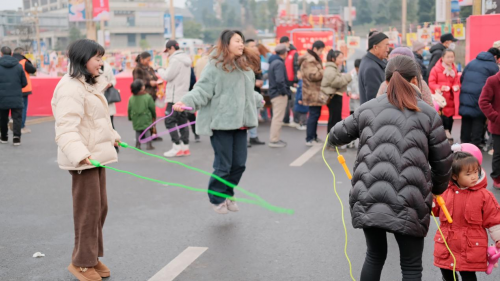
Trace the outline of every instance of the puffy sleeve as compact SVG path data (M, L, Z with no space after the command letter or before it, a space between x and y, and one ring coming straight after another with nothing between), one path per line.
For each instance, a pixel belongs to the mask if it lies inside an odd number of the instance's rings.
M212 64L208 64L202 73L200 78L197 82L192 90L180 100L187 106L193 108L193 111L196 111L205 106L209 103L214 95L214 92L218 75L217 70Z
M428 139L429 154L428 155L429 163L431 167L431 175L433 186L432 193L436 195L440 195L445 192L448 186L451 174L451 168L453 160L453 157L450 145L447 139L442 123L441 118L436 111L433 117L431 130Z

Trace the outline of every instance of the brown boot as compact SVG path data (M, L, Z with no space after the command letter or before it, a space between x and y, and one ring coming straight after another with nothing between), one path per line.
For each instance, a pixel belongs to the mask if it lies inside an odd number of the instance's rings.
M99 275L103 278L106 278L110 276L110 272L109 268L100 261L98 261L98 263L94 268Z
M138 149L141 149L141 143L138 141L136 141L136 146L134 146Z
M152 142L148 142L147 145L146 151L147 150L153 150L156 149L152 146Z
M72 264L68 265L68 270L80 281L101 281L102 279L100 275L98 274L94 268L87 268L77 267Z

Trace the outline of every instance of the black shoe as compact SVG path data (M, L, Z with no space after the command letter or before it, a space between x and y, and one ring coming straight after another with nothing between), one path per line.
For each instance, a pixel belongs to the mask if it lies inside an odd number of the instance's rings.
M0 139L0 143L3 144L7 144L8 142L8 137L3 137L1 138Z
M164 138L158 137L154 139L152 140L154 141L163 141L163 139Z
M247 148L251 148L252 146L253 145L249 142L247 142Z
M199 135L195 135L195 142L198 143L201 141L200 138L200 136Z
M265 145L265 142L261 142L258 137L254 138L250 138L250 142L248 142L252 145Z
M13 141L14 146L20 146L21 144L21 138L19 137L15 137L14 136Z

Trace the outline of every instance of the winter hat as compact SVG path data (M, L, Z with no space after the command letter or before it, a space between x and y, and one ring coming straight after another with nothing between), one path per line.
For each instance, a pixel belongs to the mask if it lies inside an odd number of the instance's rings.
M389 38L388 37L388 36L383 33L379 32L370 32L369 42L369 46L368 50L370 50L374 47L373 46L378 44L384 40Z
M423 42L419 41L415 41L414 43L413 41L413 52L417 52L420 51L420 50L425 48L425 44Z
M410 58L414 60L415 59L412 50L407 47L396 47L389 55L389 60L395 57L400 56L405 56Z
M500 41L497 41L493 43L493 47L499 49L500 49Z

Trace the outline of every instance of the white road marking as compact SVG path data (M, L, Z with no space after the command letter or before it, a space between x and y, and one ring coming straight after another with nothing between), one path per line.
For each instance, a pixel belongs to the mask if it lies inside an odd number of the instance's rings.
M323 148L323 144L315 144L308 150L293 162L289 165L292 167L300 167L310 159Z
M188 247L180 254L152 277L147 281L171 281L175 279L179 275L191 264L209 248L205 247Z

